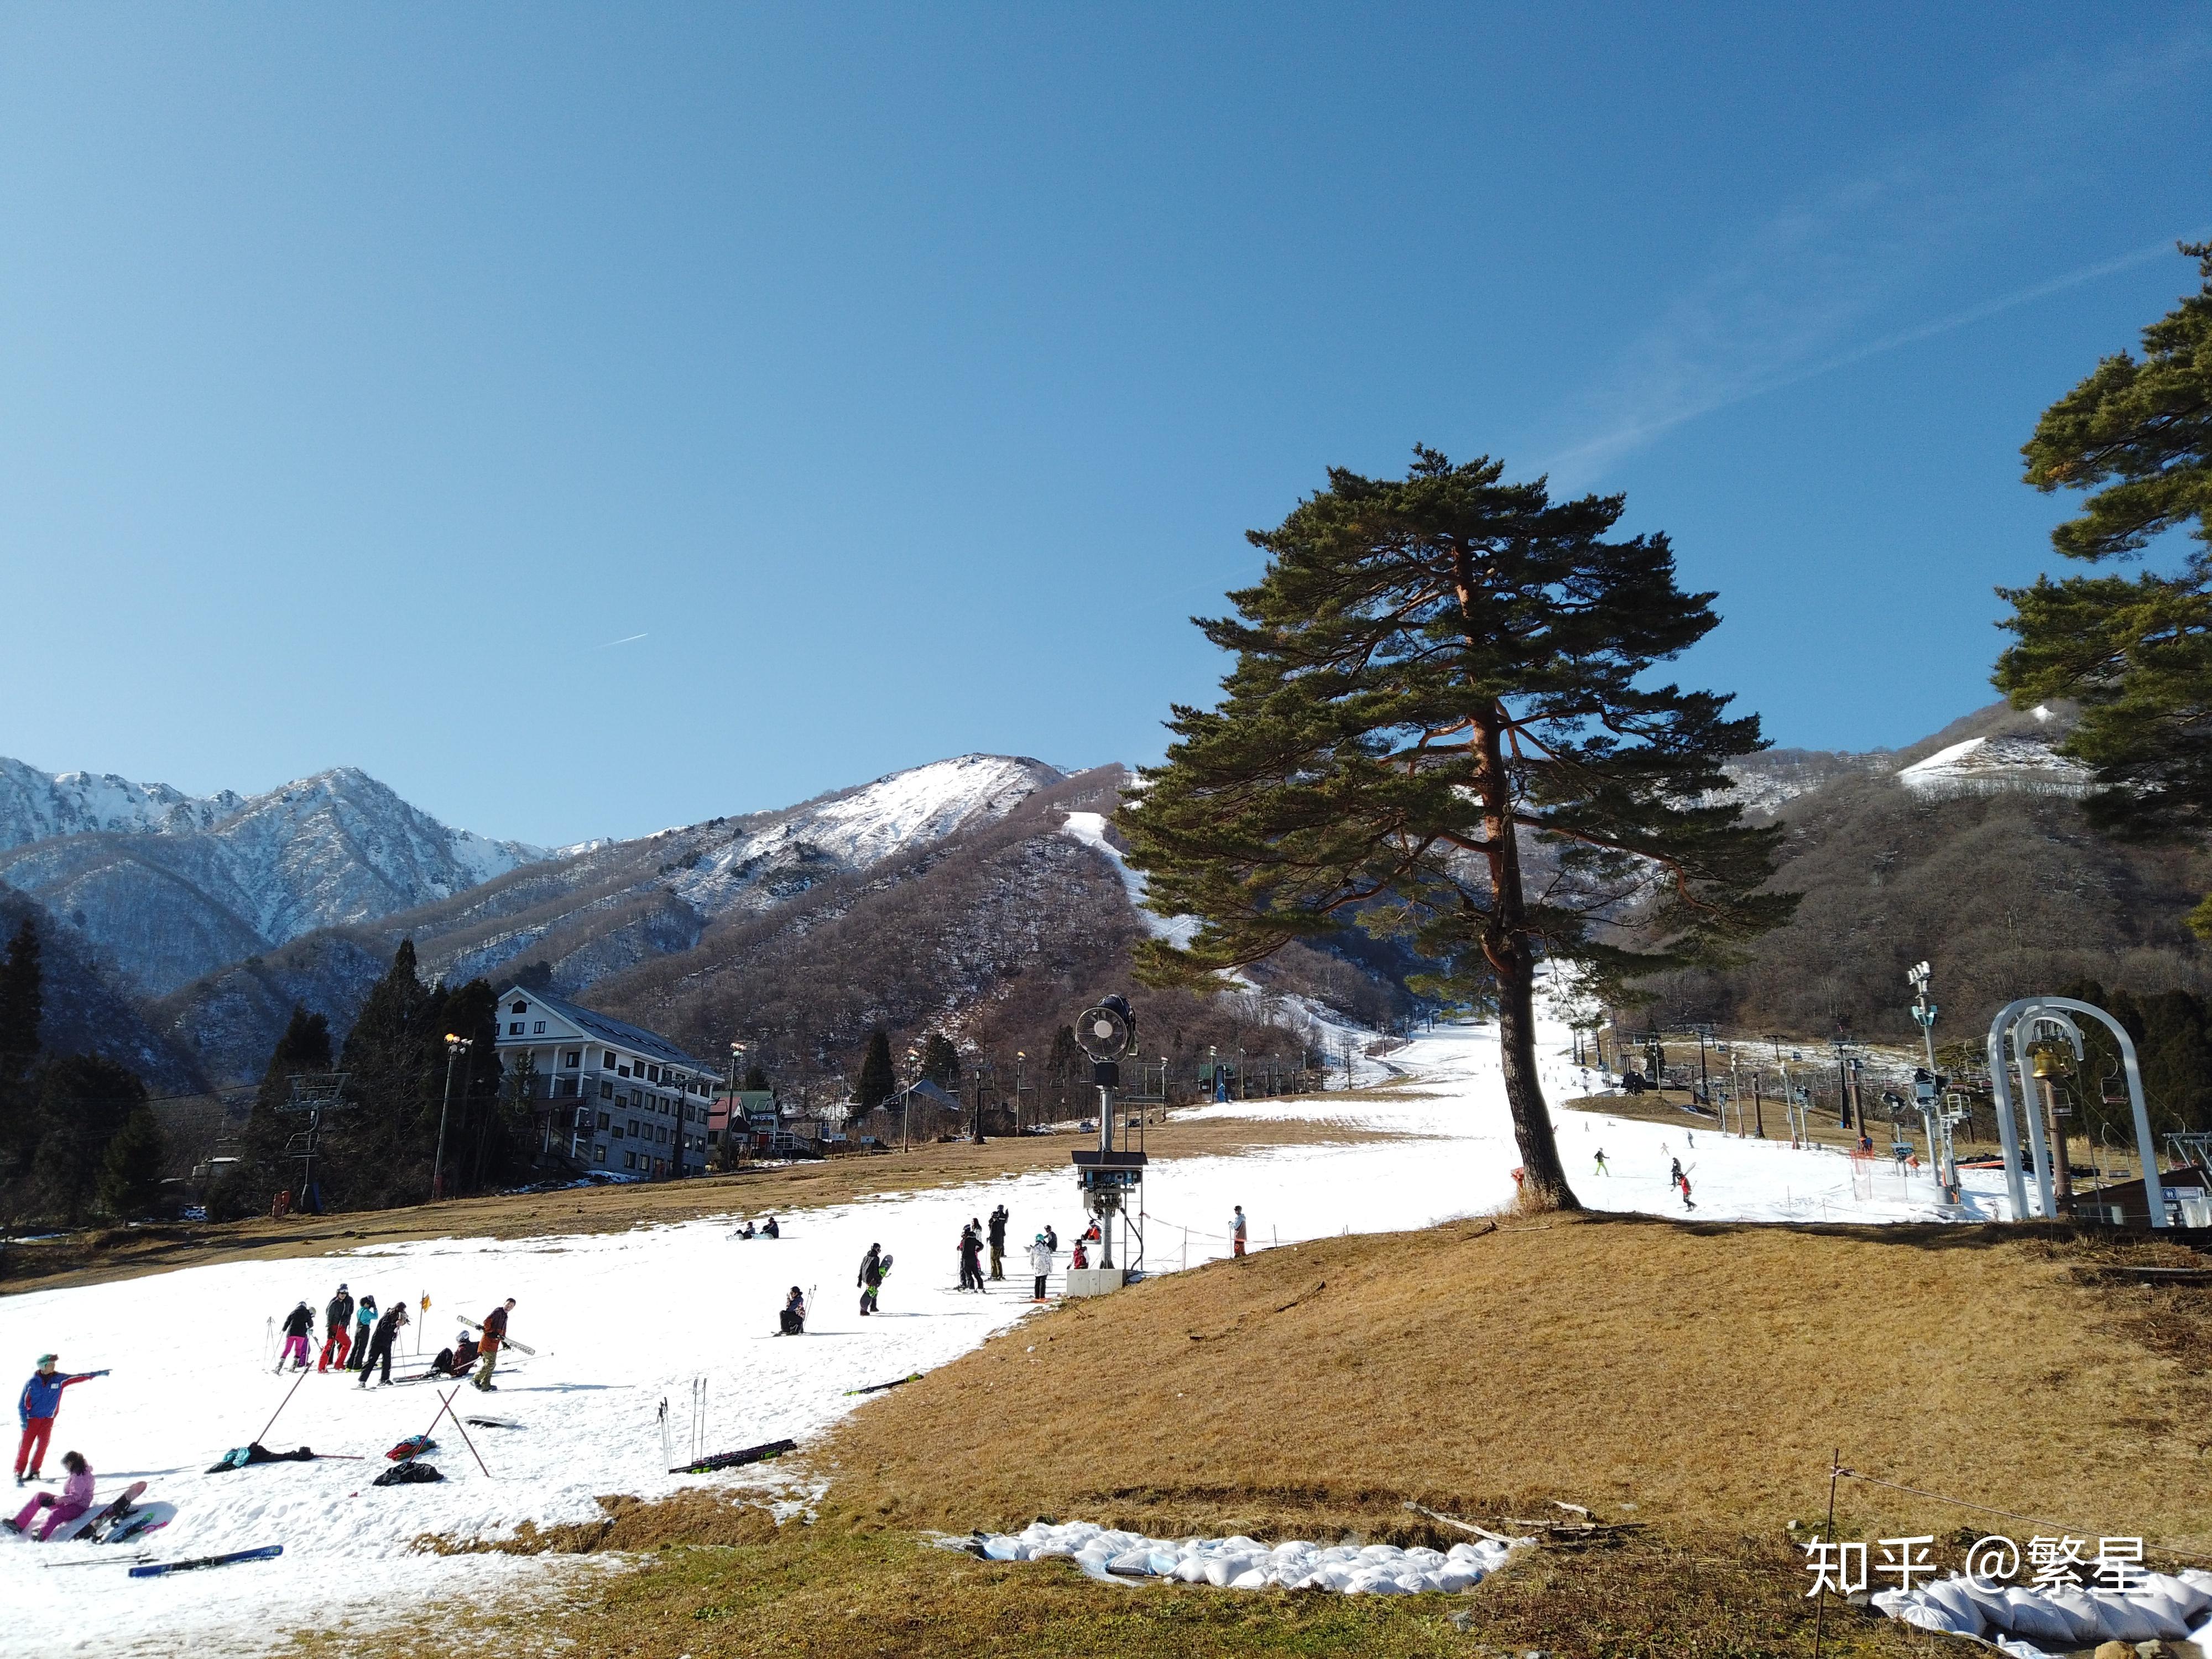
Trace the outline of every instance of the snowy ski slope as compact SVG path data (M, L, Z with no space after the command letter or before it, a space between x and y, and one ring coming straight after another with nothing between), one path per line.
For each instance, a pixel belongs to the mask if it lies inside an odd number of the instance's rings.
M844 1391L945 1364L1029 1314L1026 1279L1013 1277L981 1298L955 1290L958 1227L1006 1203L1018 1247L1048 1220L1072 1240L1080 1215L1072 1176L1056 1170L793 1214L782 1240L733 1241L728 1220L529 1240L444 1239L310 1260L234 1263L0 1300L0 1350L22 1367L49 1348L72 1370L113 1366L114 1375L69 1391L52 1446L88 1455L105 1498L131 1478L179 1510L173 1523L141 1545L166 1559L283 1542L281 1560L145 1581L126 1580L120 1564L50 1571L47 1564L102 1559L106 1547L0 1540L0 1599L10 1611L0 1654L242 1652L267 1647L301 1620L415 1618L427 1601L596 1568L572 1559L412 1554L419 1534L504 1534L526 1518L543 1524L596 1518L598 1494L662 1495L696 1480L665 1471L688 1457L690 1379L708 1379L708 1451L819 1433L860 1402ZM1507 1202L1517 1160L1498 1081L1494 1030L1457 1026L1426 1035L1391 1057L1413 1080L1387 1100L1337 1095L1203 1108L1211 1115L1304 1115L1401 1133L1404 1139L1292 1146L1154 1164L1146 1188L1148 1266L1166 1272L1224 1255L1231 1205L1245 1206L1255 1249L1322 1235L1418 1227ZM202 1474L222 1452L258 1435L295 1380L271 1375L267 1327L303 1297L319 1310L341 1280L384 1304L432 1297L422 1348L429 1353L505 1296L518 1297L514 1334L537 1347L489 1397L465 1390L455 1405L515 1420L522 1428L473 1430L489 1480L447 1424L438 1427L440 1485L373 1489L387 1448L428 1425L438 1402L428 1384L360 1391L349 1377L308 1375L264 1443L366 1457ZM1846 1159L1701 1133L1571 1112L1559 1114L1570 1170L1587 1199L1606 1206L1678 1213L1662 1142L1690 1165L1701 1218L1887 1220L1933 1216L1933 1191L1883 1176L1872 1200L1853 1200ZM871 1241L896 1257L878 1318L859 1318L851 1275ZM819 1291L806 1337L774 1338L775 1311L793 1283ZM1571 1066L1550 1060L1546 1084L1555 1097L1584 1091ZM774 1466L704 1481L784 1487ZM656 1410L668 1400L678 1456L664 1459ZM1615 1174L1592 1177L1590 1156L1601 1144Z

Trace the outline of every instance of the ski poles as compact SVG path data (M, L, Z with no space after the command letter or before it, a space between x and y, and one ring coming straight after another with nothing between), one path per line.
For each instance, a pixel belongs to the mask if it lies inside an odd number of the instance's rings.
M303 1367L297 1375L295 1382L276 1410L259 1433L253 1437L250 1443L260 1442L268 1433L279 1416L285 1408L308 1372Z

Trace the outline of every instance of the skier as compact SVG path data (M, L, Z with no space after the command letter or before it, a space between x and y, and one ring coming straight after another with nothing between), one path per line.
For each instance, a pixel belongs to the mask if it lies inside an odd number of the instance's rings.
M515 1305L515 1298L511 1297L489 1313L482 1324L481 1366L472 1385L481 1391L495 1391L495 1386L491 1381L496 1364L498 1352L506 1336L509 1314Z
M892 1267L894 1258L887 1254L864 1267L863 1278L865 1288L862 1298L863 1312L872 1314L878 1311L878 1300L882 1285ZM874 1257L874 1249L872 1245L871 1256Z
M770 1238L780 1238L780 1227L774 1217L770 1216L764 1222L760 1231L761 1236Z
M91 1507L95 1481L88 1464L80 1453L71 1449L64 1453L62 1462L70 1474L59 1498L46 1492L36 1493L18 1514L0 1522L16 1534L27 1535L27 1528L41 1509L52 1510L37 1535L37 1541L47 1541L58 1528L83 1516Z
M451 1347L441 1350L433 1361L431 1369L434 1375L453 1377L465 1377L477 1359L479 1350L473 1335L465 1329L457 1335L455 1342Z
M990 1255L989 1278L994 1281L1004 1280L1003 1261L1010 1218L1006 1207L1002 1202L994 1211L989 1219L988 1239Z
M363 1294L356 1309L356 1333L349 1369L359 1370L365 1369L368 1349L373 1328L379 1318L379 1311L374 1296Z
M981 1263L982 1243L978 1225L972 1221L963 1231L959 1248L961 1267L961 1288L981 1293L986 1290Z
M1686 1211L1693 1211L1696 1207L1691 1198L1691 1184L1687 1173L1684 1172L1679 1176L1679 1184L1684 1206Z
M1048 1243L1046 1233L1041 1232L1036 1235L1029 1254L1034 1278L1033 1300L1040 1304L1045 1302L1047 1279L1053 1265L1054 1251Z
M307 1303L302 1299L284 1320L282 1329L286 1340L275 1370L278 1374L283 1371L288 1360L297 1358L296 1370L307 1370L308 1356L308 1339L313 1324L313 1314Z
M67 1386L110 1374L106 1370L63 1376L57 1373L58 1355L49 1352L40 1357L35 1371L19 1395L19 1421L22 1431L14 1468L17 1486L40 1479L40 1468L63 1394Z
M1595 1173L1609 1176L1609 1170L1607 1164L1606 1154L1601 1146L1595 1154Z
M378 1321L369 1339L360 1374L358 1387L368 1387L370 1371L380 1366L380 1385L390 1385L392 1353L400 1328L410 1322L404 1301L397 1304Z
M1243 1257L1246 1254L1247 1230L1247 1219L1241 1206L1237 1205L1230 1225L1233 1257Z
M791 1289L786 1304L780 1312L780 1335L803 1334L806 1310L801 1288L794 1285Z
M351 1344L351 1325L355 1302L343 1282L325 1310L325 1339L317 1366L319 1374L331 1369L334 1350L338 1370L344 1370Z
M871 1277L877 1268L880 1261L880 1244L872 1242L862 1259L856 1279L856 1285L863 1292L860 1299L860 1313L865 1316L873 1311L874 1289Z

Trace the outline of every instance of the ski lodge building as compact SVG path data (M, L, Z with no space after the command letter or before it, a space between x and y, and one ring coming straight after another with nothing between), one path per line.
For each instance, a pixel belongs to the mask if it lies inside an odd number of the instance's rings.
M500 997L497 1050L509 1078L524 1073L524 1095L539 1115L541 1150L581 1169L664 1178L704 1173L707 1158L708 1115L720 1081L712 1068L653 1032L579 1006L551 994L516 986Z

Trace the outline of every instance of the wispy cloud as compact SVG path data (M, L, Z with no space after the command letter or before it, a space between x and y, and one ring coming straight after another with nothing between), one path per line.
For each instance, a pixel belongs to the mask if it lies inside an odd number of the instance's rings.
M2212 53L2212 36L2196 27L2087 68L2077 63L2045 65L1954 127L1893 147L1878 162L1822 194L1778 213L1714 259L1629 349L1618 373L1581 400L1567 423L1580 434L1555 447L1546 470L1563 489L1584 488L1622 457L1701 416L1885 352L1914 343L2172 253L2173 237L1990 298L1926 322L1869 336L1880 313L1894 310L1945 261L1972 253L2068 191L2097 187L2094 169L2078 157L2083 133L2112 132L2124 108L2199 83L2198 71Z
M641 632L618 639L604 642L594 649L603 649L626 644L648 637L648 633Z

